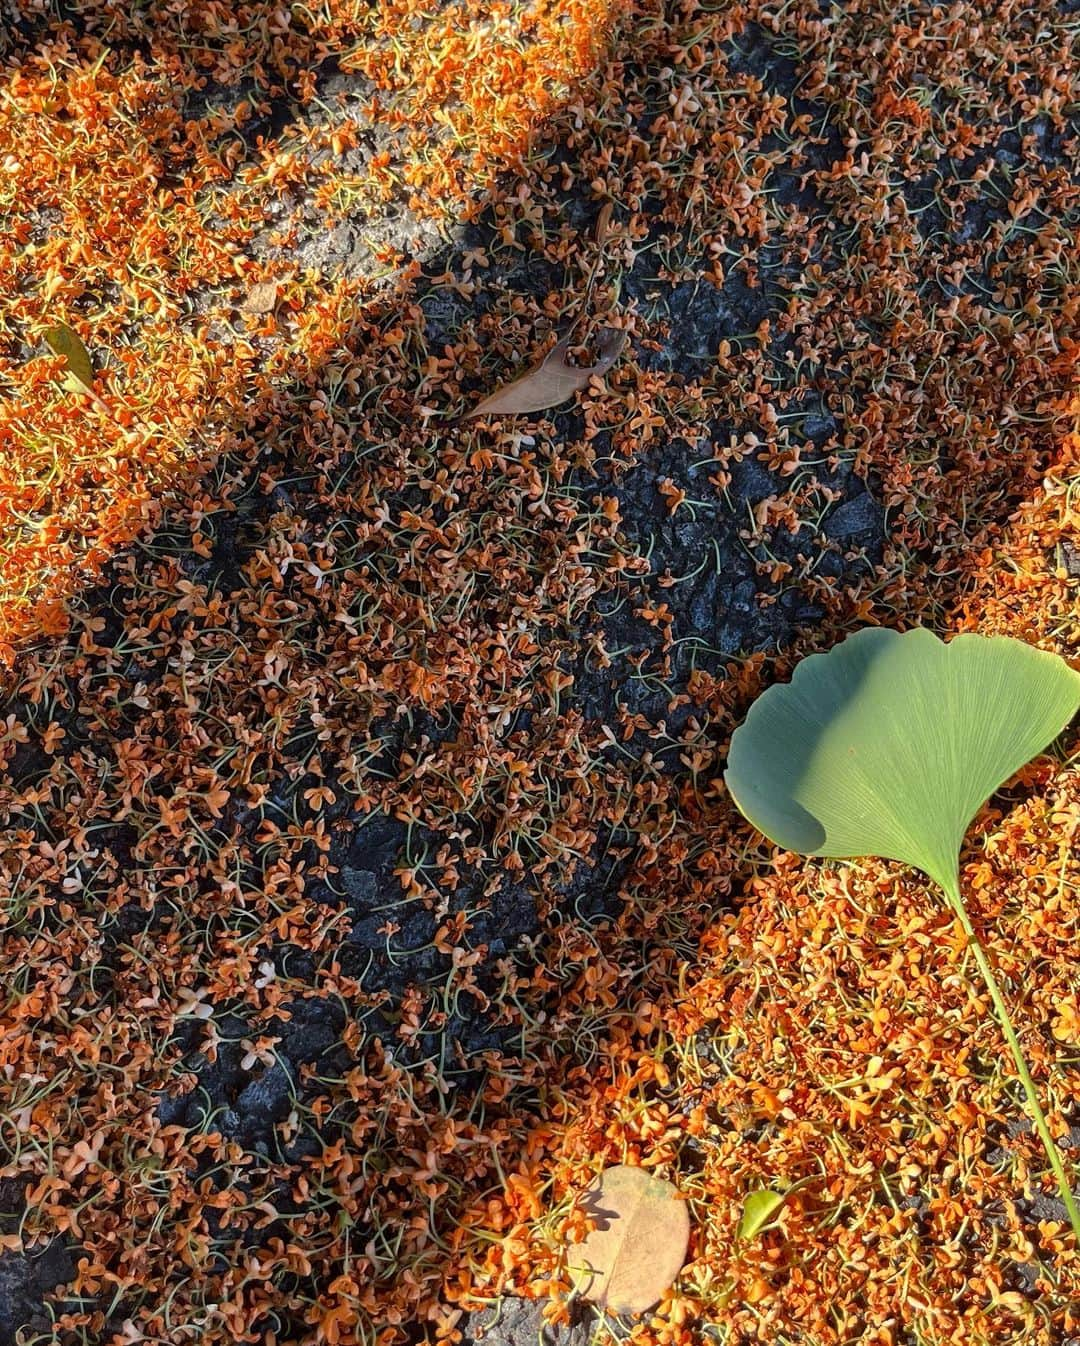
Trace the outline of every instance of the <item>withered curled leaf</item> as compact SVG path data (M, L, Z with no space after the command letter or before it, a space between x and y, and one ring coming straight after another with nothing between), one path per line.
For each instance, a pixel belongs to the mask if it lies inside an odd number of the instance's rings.
M485 415L516 415L549 409L565 402L594 378L603 376L615 363L625 346L627 332L620 329L607 328L597 340L598 358L591 366L579 367L569 364L567 357L571 344L570 335L561 339L538 366L488 397L466 414L466 419Z

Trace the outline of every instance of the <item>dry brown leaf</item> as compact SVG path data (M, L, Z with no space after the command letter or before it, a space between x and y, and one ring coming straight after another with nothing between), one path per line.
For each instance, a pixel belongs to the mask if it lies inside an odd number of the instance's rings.
M598 217L595 232L596 243L599 248L603 248L606 242L611 220L613 213L613 203L609 200L602 207Z
M265 314L273 311L278 301L278 284L274 281L260 281L253 284L241 305L244 311L260 314Z
M576 367L566 362L571 340L568 336L559 341L538 366L493 394L466 414L466 418L484 415L514 415L549 409L567 400L593 378L602 376L611 368L622 352L626 339L625 331L609 328L604 331L598 340L599 357L594 364L586 367Z
M595 1226L583 1242L569 1249L570 1270L581 1293L589 1300L617 1314L644 1312L654 1306L676 1277L686 1258L690 1229L688 1210L674 1186L640 1168L622 1165L607 1169L585 1198L584 1209Z

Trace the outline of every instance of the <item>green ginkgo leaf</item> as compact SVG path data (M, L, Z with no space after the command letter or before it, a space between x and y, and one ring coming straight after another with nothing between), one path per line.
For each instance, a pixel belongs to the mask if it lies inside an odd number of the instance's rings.
M946 644L924 628L902 633L872 627L851 636L828 653L804 659L789 684L774 686L759 697L733 738L725 780L742 813L775 843L803 854L835 857L882 856L918 867L946 889L955 883L961 842L973 816L994 791L1060 733L1080 706L1080 676L1058 657L1009 638L962 635Z
M44 339L54 354L63 357L66 363L68 376L68 386L77 391L93 392L94 372L91 357L86 347L76 332L65 323L56 323L44 332Z
M734 800L747 819L779 846L808 855L838 857L880 856L913 865L939 884L965 930L1016 1063L1034 1122L1044 1144L1073 1227L1080 1238L1080 1216L1062 1158L1051 1137L1003 997L987 957L977 939L959 890L959 855L966 829L986 798L1062 731L1080 706L1080 676L1061 659L1010 638L962 635L945 644L926 629L900 633L873 627L849 637L827 654L810 656L798 666L790 684L774 686L760 696L733 737L725 779Z

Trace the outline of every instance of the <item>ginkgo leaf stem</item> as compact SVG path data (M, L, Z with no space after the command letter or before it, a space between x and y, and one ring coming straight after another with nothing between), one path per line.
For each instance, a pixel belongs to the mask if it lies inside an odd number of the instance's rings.
M1002 1031L1010 1050L1026 1099L1031 1119L1043 1145L1074 1234L1080 1243L1080 1209L1073 1191L1071 1177L1064 1158L1052 1135L1038 1096L1038 1092L1003 995L989 958L977 935L960 892L959 882L944 887L946 898L967 936L970 948L992 1002Z

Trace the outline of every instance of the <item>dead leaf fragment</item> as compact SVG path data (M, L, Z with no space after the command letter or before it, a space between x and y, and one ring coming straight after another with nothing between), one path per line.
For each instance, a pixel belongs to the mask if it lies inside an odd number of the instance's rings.
M608 328L598 338L599 357L595 363L586 367L577 367L568 363L567 354L571 344L570 336L565 337L557 343L538 366L490 396L466 414L466 419L483 415L518 415L548 409L563 403L587 385L592 378L603 376L614 364L623 350L626 340L626 331Z
M66 386L75 391L85 391L93 393L94 371L90 354L78 334L65 323L56 323L44 332L44 339L54 354L63 357L66 363L68 376Z
M613 212L613 204L610 200L603 205L598 216L595 232L596 243L599 248L603 247L606 241Z
M276 307L278 300L278 284L273 280L257 282L253 284L243 302L242 307L244 311L259 314L271 313Z
M579 1290L586 1298L616 1314L641 1313L654 1306L673 1282L686 1258L690 1229L688 1210L674 1186L640 1168L622 1165L608 1169L588 1193L583 1208L596 1226L582 1242L569 1249L569 1267Z

